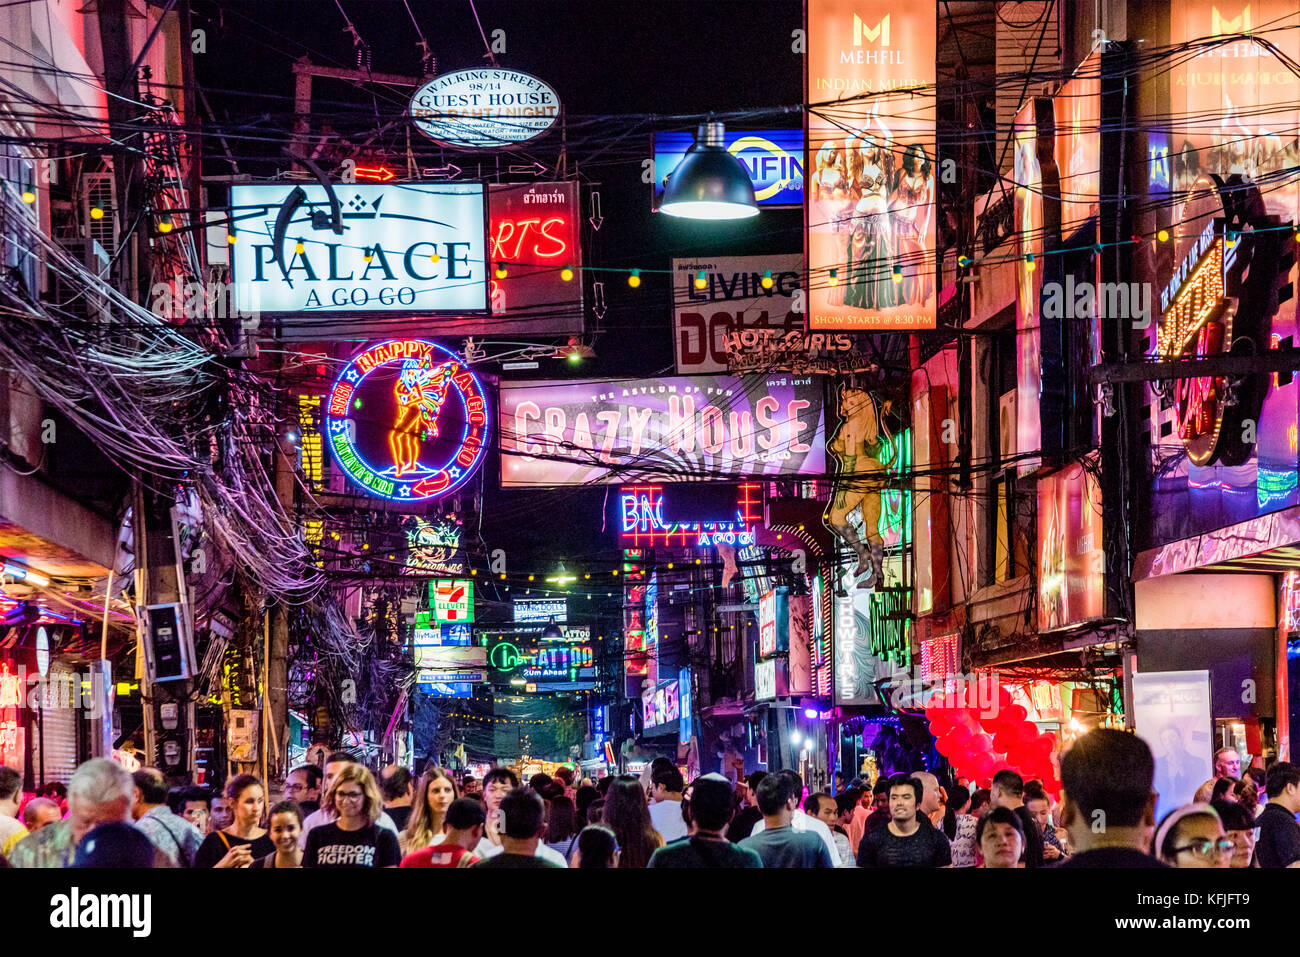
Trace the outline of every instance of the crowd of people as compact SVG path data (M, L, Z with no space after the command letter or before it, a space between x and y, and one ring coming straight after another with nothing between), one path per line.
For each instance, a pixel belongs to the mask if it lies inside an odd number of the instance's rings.
M1241 777L1240 758L1228 748L1215 755L1216 775L1189 804L1156 819L1155 760L1141 738L1102 728L1081 736L1060 758L1061 800L1009 769L995 774L989 788L972 791L961 782L946 788L928 771L882 777L873 784L852 780L838 794L808 792L795 771L757 772L734 783L718 773L703 774L688 785L669 759L656 759L643 774L577 780L569 767L521 782L511 768L494 767L480 780L429 765L417 779L409 769L391 764L376 775L348 752L330 753L323 766L296 767L286 778L282 800L270 805L265 783L248 773L233 776L219 795L197 787L170 789L158 769L144 767L132 773L112 759L94 758L77 768L64 792L24 796L20 773L0 766L0 867L397 868L797 868L1300 867L1300 767L1281 761Z

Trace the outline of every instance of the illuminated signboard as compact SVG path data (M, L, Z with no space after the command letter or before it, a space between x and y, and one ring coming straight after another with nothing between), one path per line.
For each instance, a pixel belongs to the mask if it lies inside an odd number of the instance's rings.
M812 652L813 686L812 693L818 697L829 698L831 679L831 648L830 631L827 626L827 620L830 603L830 592L825 586L825 581L820 573L814 576L811 588L812 620L810 637Z
M552 618L558 623L563 623L567 621L567 599L514 599L512 603L513 611L513 620L517 623L538 623L547 624Z
M370 494L393 500L416 502L447 495L469 480L486 456L488 409L486 394L477 377L454 354L438 344L417 340L393 340L369 347L346 365L330 392L326 414L326 429L335 461L347 476Z
M1102 616L1104 607L1104 556L1102 548L1102 497L1095 469L1076 462L1061 471L1038 479L1038 629L1043 631Z
M484 646L413 645L416 667L421 671L448 671L481 670L487 667L487 650ZM486 680L465 678L455 680Z
M910 647L912 595L909 587L887 586L872 590L870 600L870 620L869 637L871 650L874 655L887 661L892 661L905 668L911 668L911 651Z
M673 260L674 336L676 367L679 374L726 373L729 366L728 338L743 332L784 334L803 331L803 314L796 309L795 292L803 285L803 258L801 254L786 254L769 256L717 257ZM701 272L706 282L705 289L696 288ZM770 274L771 288L763 288L764 277Z
M753 527L762 521L762 483L742 483L734 489L721 489L726 501L714 505L716 512L704 521L683 516L689 511L686 501L700 495L705 487L666 487L659 485L624 486L617 501L620 542L624 545L702 547L723 544L735 546L752 546L754 542Z
M1064 84L1053 99L1055 114L1055 159L1060 174L1061 234L1063 239L1068 239L1078 227L1097 214L1099 208L1101 123L1100 116L1102 63L1100 52L1095 49L1075 71L1074 76Z
M648 729L666 724L679 719L681 715L679 681L676 679L645 688L642 694L643 728Z
M952 634L921 641L921 679L928 681L942 681L961 673L960 648L960 635Z
M1017 113L1013 122L1013 205L1014 245L1017 254L1014 264L1017 287L1016 300L1016 404L1015 447L1022 452L1037 450L1042 446L1041 407L1042 381L1042 339L1040 314L1043 270L1041 266L1045 247L1043 170L1039 150L1038 98L1031 98ZM1018 460L1017 471L1023 475L1040 464L1039 456L1026 456Z
M645 627L643 647L646 653L646 670L647 680L653 684L658 680L658 668L657 664L659 637L658 591L657 572L651 572L645 591Z
M802 130L739 131L728 129L724 136L723 145L747 170L753 183L756 200L761 207L802 206L804 194L804 143ZM658 132L653 135L654 183L653 209L659 209L668 177L695 144L695 136L687 132Z
M427 681L422 680L420 684L423 691L432 697L465 698L473 697L473 684L468 681L463 682Z
M936 321L937 291L935 278L936 190L935 84L937 23L935 5L900 5L890 0L808 0L807 98L810 103L837 101L832 109L813 112L808 117L808 157L813 169L807 191L810 301L809 331L933 329ZM916 89L911 96L898 91Z
M429 587L434 619L438 622L474 622L473 584L472 580L431 581Z
M437 518L430 520L412 515L403 523L407 546L407 556L403 573L463 574L466 570L464 558L460 550L462 527L459 521L453 518Z
M1294 634L1300 631L1300 571L1292 569L1283 576L1282 593L1282 601L1284 622L1288 634Z
M1234 310L1225 308L1225 249L1216 222L1211 220L1191 243L1183 262L1161 295L1162 312L1157 329L1157 350L1162 359L1185 356L1208 357L1227 352L1232 343ZM1176 380L1174 386L1177 432L1192 462L1204 466L1219 457L1219 441L1229 400L1225 377L1204 376Z
M680 715L679 738L680 743L688 743L694 732L692 716L693 703L691 689L691 674L689 668L682 668L679 672L678 682Z
M834 597L833 680L834 703L839 706L877 704L880 700L874 685L875 679L888 675L888 668L872 653L869 634L872 590L852 587L841 596Z
M518 71L494 68L458 70L436 77L417 89L409 105L409 114L420 132L442 145L468 149L492 149L512 146L545 134L559 119L562 104L555 90L539 78Z
M577 181L491 186L489 197L489 263L507 263L506 278L490 278L490 305L493 316L507 318L494 320L492 328L504 332L539 334L580 334L583 330L583 291L580 228L583 218ZM566 267L574 273L568 281L563 278L562 272Z
M581 677L590 677L594 672L594 651L590 645L547 645L525 653L521 674L524 679L538 682L561 681L574 681Z
M589 484L724 479L740 474L760 479L825 473L822 382L816 377L781 374L749 377L703 376L613 380L502 381L500 427L502 483L505 487L585 485Z
M787 685L787 664L785 659L768 659L755 662L755 700L767 700L785 696L789 693Z
M341 212L342 234L315 228L315 217L331 218L333 205L323 185L306 182L230 186L232 217L239 242L229 246L236 288L236 304L241 315L264 313L482 312L488 308L485 187L480 184L334 184L333 191ZM282 235L276 234L276 219L284 206L295 208ZM320 338L335 338L327 323L310 326ZM295 202L299 191L306 197Z
M882 489L879 531L884 545L888 547L911 544L912 535L912 490L904 486L912 480L912 452L911 431L910 427L890 436L882 436L882 450L877 458L885 464L887 480L897 486Z
M780 587L763 594L759 600L759 657L763 658L789 650L789 623L790 613L788 588Z

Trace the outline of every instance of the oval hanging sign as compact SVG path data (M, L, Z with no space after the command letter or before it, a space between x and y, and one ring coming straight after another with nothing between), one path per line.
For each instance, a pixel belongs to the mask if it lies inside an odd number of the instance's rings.
M486 454L487 397L480 382L455 354L435 343L418 340L393 340L372 346L347 363L329 395L325 423L332 455L348 477L371 494L398 501L419 501L446 495L468 481Z
M435 78L416 90L410 106L411 117L421 132L443 145L472 149L487 149L507 147L532 139L547 132L559 118L561 104L555 90L538 78L517 71L488 68L457 71Z

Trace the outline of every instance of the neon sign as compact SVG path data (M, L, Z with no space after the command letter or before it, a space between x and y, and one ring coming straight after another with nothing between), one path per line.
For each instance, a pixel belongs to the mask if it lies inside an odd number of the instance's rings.
M440 623L472 622L474 618L473 591L473 582L469 580L457 580L453 581L435 581L430 583L430 597L433 604L434 620Z
M579 278L564 279L560 271L565 267L577 271L582 265L580 229L582 214L577 182L492 185L489 196L489 262L507 264L507 277L490 279L490 304L493 315L518 317L529 328L556 332L580 332L583 283ZM547 314L543 317L532 314L533 310ZM519 331L513 324L509 331Z
M667 495L662 485L624 486L619 497L620 539L624 544L700 547L724 544L734 546L751 546L755 544L753 527L761 520L762 492L761 482L743 483L738 486L735 510L727 517L712 521L675 521L667 515ZM674 490L673 495L685 494Z
M523 678L533 680L576 680L579 671L594 668L594 651L589 645L548 645L530 653L524 664L521 674Z
M886 488L881 491L881 510L878 528L885 546L890 547L911 543L912 509L912 493L909 488ZM909 481L912 468L912 453L911 432L910 428L883 440L884 449L879 460L886 462L886 475L898 483Z
M465 567L460 551L462 529L460 523L453 518L441 519L431 522L416 516L405 529L408 551L406 570L449 574L464 573Z
M370 347L347 364L330 392L326 414L326 428L333 457L343 471L370 494L392 500L417 502L446 495L468 481L486 456L487 395L476 376L450 351L432 342L417 340L391 340Z

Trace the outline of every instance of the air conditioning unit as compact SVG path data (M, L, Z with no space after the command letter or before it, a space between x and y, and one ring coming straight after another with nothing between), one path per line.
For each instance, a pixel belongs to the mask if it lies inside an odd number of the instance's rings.
M117 212L115 178L110 167L107 171L85 173L81 176L78 191L81 203L82 236L97 242L106 249L112 251L117 250L120 240ZM103 212L102 218L95 218L91 212L97 209Z
M48 300L60 309L87 320L107 323L110 317L108 298L93 286L89 287L75 276L65 275L63 270L50 266L48 280ZM90 273L102 280L108 281L110 277L110 257L103 245L93 239L66 239L59 242L69 256L76 260Z
M999 402L999 456L1001 460L1005 461L1017 455L1017 391L1012 389L1001 396Z

